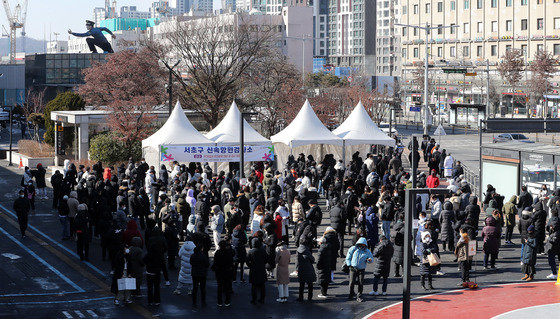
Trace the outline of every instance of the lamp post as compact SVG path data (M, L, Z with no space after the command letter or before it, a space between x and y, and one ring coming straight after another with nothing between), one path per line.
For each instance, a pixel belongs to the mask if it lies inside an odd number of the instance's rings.
M423 30L425 31L425 43L424 76L424 123L423 127L424 131L424 135L428 135L428 121L429 117L428 114L429 110L428 97L428 57L429 53L428 46L430 31L436 29L450 28L459 27L455 25L447 26L430 26L427 22L425 26L414 25L402 24L395 24L395 25L412 28Z
M291 37L287 36L286 38L291 39L298 40L302 41L302 88L304 88L305 84L305 41L308 40L314 40L313 36L308 34L305 34L301 36L303 37Z
M168 94L168 111L169 115L171 115L172 109L172 95L173 75L173 70L178 66L181 61L180 59L172 66L171 66L165 61L160 59L160 61L169 71L169 77L167 86L166 90Z

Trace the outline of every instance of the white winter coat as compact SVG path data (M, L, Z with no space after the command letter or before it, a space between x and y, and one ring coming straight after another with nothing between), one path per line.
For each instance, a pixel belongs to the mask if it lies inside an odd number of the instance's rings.
M451 177L453 173L452 174L454 161L453 156L449 155L444 159L444 176L447 177Z
M179 251L178 255L180 259L180 269L178 279L179 282L185 284L192 284L191 268L190 259L193 253L196 246L192 241L186 241L183 245Z

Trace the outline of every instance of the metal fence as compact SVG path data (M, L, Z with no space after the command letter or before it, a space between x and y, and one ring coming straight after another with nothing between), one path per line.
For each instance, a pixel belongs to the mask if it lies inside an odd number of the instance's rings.
M472 192L472 194L479 194L479 174L478 170L473 170L461 163L461 165L463 169L464 174L464 178L469 184L471 188Z

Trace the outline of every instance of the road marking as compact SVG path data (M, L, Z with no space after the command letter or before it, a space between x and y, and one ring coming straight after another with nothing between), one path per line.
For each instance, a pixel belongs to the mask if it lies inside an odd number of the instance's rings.
M90 310L86 310L87 313L94 318L97 318L98 316L94 311Z
M84 290L55 268L22 243L11 235L6 231L2 228L0 226L0 232L1 232L5 235L11 240L27 252L45 266L74 288L75 289L80 292L85 292L85 290Z
M112 297L108 297L90 298L86 299L70 300L53 301L41 302L21 302L13 303L15 302L0 303L0 305L32 305L51 304L55 304L72 303L81 302L98 301L103 300L114 299L113 295Z
M4 253L1 255L12 260L15 260L21 258L20 256L14 254L8 253Z
M78 259L79 259L79 256L74 252L58 242L35 227L31 225L28 227L41 235L71 255ZM104 277L107 277L106 273L102 271L93 265L89 262L84 262L86 265L99 274ZM17 220L17 215L11 211L1 204L0 203L0 208L2 208L3 209L15 219Z
M62 313L64 314L66 318L71 319L74 317L67 311L63 311Z
M73 311L78 315L79 318L85 318L85 316L81 311L77 310Z

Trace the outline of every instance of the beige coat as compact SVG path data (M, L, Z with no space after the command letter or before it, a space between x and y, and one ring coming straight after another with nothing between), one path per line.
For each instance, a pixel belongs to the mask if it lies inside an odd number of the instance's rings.
M290 260L291 255L289 250L282 246L276 248L276 261L277 265L276 272L277 284L289 284L290 282L289 268Z
M292 218L293 222L297 224L297 222L301 219L303 219L305 215L304 213L302 204L299 202L294 201L294 202L292 205Z

